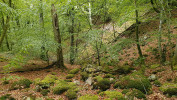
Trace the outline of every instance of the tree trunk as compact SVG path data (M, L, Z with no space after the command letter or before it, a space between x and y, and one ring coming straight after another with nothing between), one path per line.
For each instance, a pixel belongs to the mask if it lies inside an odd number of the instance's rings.
M47 57L47 53L45 52L47 52L45 46L46 39L44 26L44 22L43 9L43 5L42 7L43 3L43 0L40 0L40 13L39 17L40 19L40 23L39 21L41 28L41 32L43 33L42 37L42 41L41 52L40 57L43 61L44 60L48 61Z
M52 4L51 7L52 7L51 12L52 18L53 28L55 39L56 40L58 44L57 53L57 63L56 63L58 67L63 68L65 68L63 58L62 47L61 43L61 39L59 27L59 23L58 16L56 12L56 10L54 4Z
M176 45L174 54L173 61L173 65L177 65L177 42L176 40Z
M142 58L143 58L143 56L140 45L139 38L139 19L138 21L139 18L138 13L136 0L135 0L135 4L136 8L135 12L136 14L136 43L138 51L139 57ZM144 61L143 60L143 62L144 62Z
M75 58L74 51L74 14L73 10L74 12L74 8L73 6L72 11L70 11L70 18L72 23L70 29L70 64L73 65L74 63Z

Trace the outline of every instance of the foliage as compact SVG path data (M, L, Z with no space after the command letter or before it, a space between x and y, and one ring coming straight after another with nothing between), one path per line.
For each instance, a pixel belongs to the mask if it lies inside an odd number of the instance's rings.
M162 84L159 82L161 81L155 80L153 84L158 87L160 87Z
M96 95L86 95L79 97L78 100L99 100L99 97Z

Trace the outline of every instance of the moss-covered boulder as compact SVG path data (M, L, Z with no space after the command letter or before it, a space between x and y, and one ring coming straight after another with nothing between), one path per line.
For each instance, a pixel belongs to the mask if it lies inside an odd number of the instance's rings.
M96 85L100 90L104 91L110 88L111 83L109 79L100 79L102 80L98 80L98 83L97 81Z
M105 96L111 100L125 100L125 99L122 93L117 91L106 91L101 93L99 93Z
M96 95L86 95L79 97L78 100L99 100L99 97Z
M160 87L162 84L159 82L161 81L155 80L153 84L154 85L158 87Z
M168 96L177 95L177 84L173 83L165 83L167 84L163 84L160 88L161 91L165 94L170 95Z
M66 77L66 79L71 79L76 75L72 74L68 74Z
M131 72L131 70L135 69L133 68L128 65L123 65L125 66L119 66L114 68L113 71L114 73L121 74L127 74Z
M32 83L33 82L28 79L21 79L18 81L13 82L10 88L10 90L14 90L19 89L29 88L30 87L30 83L31 85Z
M53 93L55 94L59 94L59 95L70 89L72 89L74 91L78 91L78 89L75 83L69 82L67 82L63 80L57 80L56 82L56 86L53 87Z
M129 100L133 100L134 98L135 97L139 99L146 99L146 98L145 94L140 91L141 90L134 89L132 90L130 90L130 91L126 93L126 95L128 99Z
M42 89L40 93L44 96L46 96L50 91L46 89L43 89L43 91Z
M118 87L122 89L133 88L137 89L143 92L144 93L148 92L150 91L152 86L149 80L143 75L139 72L135 72L131 74L121 78L119 81L114 84L114 88L117 88Z
M65 96L66 95L67 96L69 100L72 100L77 98L77 91L70 89L66 92Z
M87 72L81 72L80 75L81 75L81 79L84 81L86 81L88 79L89 75Z
M77 74L78 73L80 69L78 68L76 68L71 70L70 69L69 74Z
M40 83L43 84L54 84L54 83L58 78L54 75L49 74L41 81L40 81L39 85Z

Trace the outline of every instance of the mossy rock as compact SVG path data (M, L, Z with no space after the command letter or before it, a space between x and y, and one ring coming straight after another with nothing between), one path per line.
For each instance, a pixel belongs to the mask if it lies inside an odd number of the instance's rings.
M163 84L160 88L160 89L164 94L168 94L169 96L176 95L177 95L177 84L173 83L165 83L167 84Z
M134 98L135 97L139 99L146 99L146 98L145 94L140 91L141 90L134 89L126 93L126 95L128 98L128 100L133 100Z
M161 81L155 80L153 84L158 87L160 87L162 84L159 82Z
M56 85L57 86L53 87L53 93L55 94L59 94L59 95L63 93L69 89L71 89L75 91L78 91L78 89L75 83L69 82L67 82L63 80L58 80L56 81Z
M106 78L113 78L115 77L111 74L107 74L103 77Z
M99 97L96 95L85 95L80 97L76 100L99 100Z
M71 79L76 75L72 74L68 74L66 77L66 79Z
M80 75L81 75L81 79L84 81L86 81L88 79L89 75L87 72L81 72Z
M99 80L96 84L96 85L100 90L104 91L108 89L109 89L111 84L109 79L103 79Z
M42 84L54 84L54 83L58 78L54 75L49 74L41 81L39 82Z
M42 91L40 92L43 96L47 96L47 95L50 91L46 89L42 89L44 90L40 90Z
M78 68L76 68L71 70L70 69L69 74L77 74L78 73L80 69Z
M66 96L67 96L69 100L72 100L77 98L77 92L71 89L70 89L66 92Z
M105 96L109 98L111 100L125 100L125 99L122 93L117 91L106 91L104 92L103 92Z
M129 89L125 89L120 93L124 94L128 93L130 90Z
M97 82L102 80L103 78L101 76L97 76L94 78L94 82L95 80Z
M11 94L7 94L2 96L1 95L0 100L17 100L15 98L11 97Z
M144 93L146 93L146 91L149 92L152 86L149 80L143 75L139 72L135 72L131 74L121 78L119 81L114 84L114 88L117 88L118 87L122 89L134 88L139 90L143 92Z
M113 69L113 71L119 74L127 74L131 72L132 69L133 71L133 68L128 65L123 65L125 66L119 66Z
M19 81L15 81L14 84L13 82L10 88L10 90L14 90L18 89L29 88L31 86L29 85L33 83L28 79L20 79Z

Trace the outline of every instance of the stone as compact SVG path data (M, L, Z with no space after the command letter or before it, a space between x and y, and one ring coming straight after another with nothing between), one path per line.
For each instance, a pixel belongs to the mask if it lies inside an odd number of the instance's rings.
M151 81L155 81L157 78L155 74L153 74L147 78Z
M86 84L91 85L92 85L93 81L92 77L90 77L86 80Z

